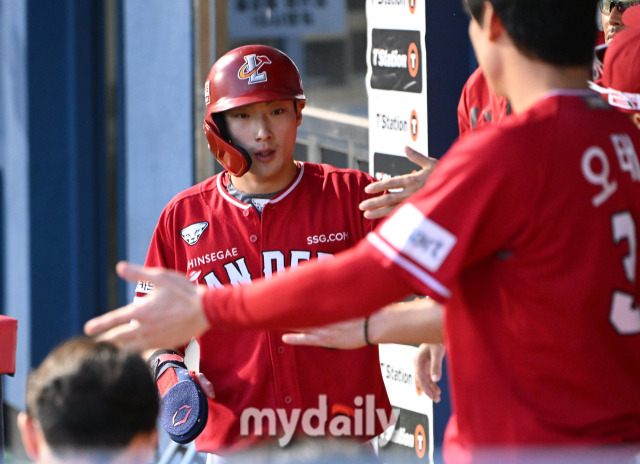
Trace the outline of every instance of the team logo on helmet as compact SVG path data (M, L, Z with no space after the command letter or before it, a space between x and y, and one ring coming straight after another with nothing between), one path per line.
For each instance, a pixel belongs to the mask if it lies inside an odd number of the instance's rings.
M195 245L198 241L204 231L208 226L208 222L198 222L190 225L181 230L180 234L187 244L191 246Z
M255 84L265 82L267 81L267 73L260 70L264 65L271 64L271 62L267 56L253 54L244 56L245 63L238 72L238 77L244 80L248 78L249 84Z

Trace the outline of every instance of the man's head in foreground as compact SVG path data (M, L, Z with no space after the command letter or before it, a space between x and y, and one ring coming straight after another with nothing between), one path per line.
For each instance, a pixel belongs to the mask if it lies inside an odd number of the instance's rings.
M107 342L97 342L87 337L78 337L63 343L54 349L28 377L26 395L27 411L19 414L18 424L27 453L36 463L70 462L147 462L152 458L157 442L156 422L158 411L158 400L156 388L147 365L138 354L120 349Z

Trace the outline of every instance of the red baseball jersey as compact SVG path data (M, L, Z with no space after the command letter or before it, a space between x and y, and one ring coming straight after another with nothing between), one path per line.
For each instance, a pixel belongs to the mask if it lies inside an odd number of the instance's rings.
M424 188L402 205L359 245L330 261L303 267L271 282L261 282L240 291L209 292L204 296L205 314L215 326L270 326L316 324L368 314L382 305L412 293L429 295L445 304L445 328L454 414L447 431L444 453L457 462L452 450L504 446L640 443L640 297L638 243L640 220L640 132L625 115L607 106L597 94L585 91L552 91L524 113L513 115L499 124L460 139L441 160ZM303 315L295 303L304 295L316 300L316 311Z
M459 131L461 136L467 133L485 126L489 124L496 123L511 113L510 106L507 99L497 96L489 87L480 68L477 68L470 76L464 86L461 95L458 106L458 117Z
M215 176L178 194L163 210L152 239L145 265L166 267L184 272L193 282L217 288L229 283L235 286L248 285L255 279L271 276L314 259L332 259L333 255L354 245L377 225L364 217L358 208L359 202L371 196L364 193L364 187L374 179L362 171L337 169L327 165L300 163L298 174L288 187L267 201L260 216L252 205L240 202L226 191L230 176L225 172ZM380 409L388 419L391 409L381 375L377 347L367 347L355 350L335 350L319 347L296 347L284 344L280 337L286 332L258 330L230 331L213 328L200 338L200 369L214 385L216 398L209 401L209 416L206 428L196 441L198 451L223 453L253 444L261 439L282 437L280 412L274 417L278 437L268 436L269 418L265 419L262 437L256 436L254 422L248 412L282 410L288 419L295 418L295 410L325 409L328 416L322 433L339 436L350 434L361 440L370 439L384 430L374 409ZM351 415L353 428L348 432L329 430L330 420L340 414ZM314 300L306 299L299 302L305 311L314 311ZM139 284L137 296L143 296L148 289ZM296 431L310 433L303 430L301 416ZM361 419L361 431L354 417Z
M386 221L368 240L379 252L376 259L386 265L390 262L421 291L446 304L446 329L455 417L448 432L448 446L460 445L605 443L640 442L640 294L637 250L640 222L640 133L627 117L602 104L596 95L583 92L559 92L548 95L524 114L512 116L495 127L461 139L442 160L424 189Z

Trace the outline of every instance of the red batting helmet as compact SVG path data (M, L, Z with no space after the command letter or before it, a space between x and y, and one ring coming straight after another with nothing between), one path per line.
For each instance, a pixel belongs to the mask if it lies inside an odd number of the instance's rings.
M249 104L278 100L292 100L304 103L306 101L299 72L295 64L286 54L272 47L261 45L248 45L231 50L216 61L209 73L204 88L206 115L203 128L211 151L224 168L236 176L242 176L249 168L252 161L249 155L242 147L231 145L221 112Z

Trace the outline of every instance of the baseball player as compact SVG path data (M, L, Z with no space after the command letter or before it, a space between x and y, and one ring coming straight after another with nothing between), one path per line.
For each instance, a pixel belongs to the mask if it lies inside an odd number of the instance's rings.
M604 56L608 46L615 35L627 27L624 16L626 16L625 12L631 7L640 4L638 0L624 0L620 1L604 0L599 0L598 4L600 8L603 39L601 43L597 44L594 50L593 69L592 79L597 82L602 76L602 71Z
M269 278L313 260L332 260L336 254L354 245L374 228L376 222L364 218L358 207L359 203L371 197L363 189L374 179L362 171L334 168L328 165L295 161L293 152L305 102L301 79L295 64L281 51L268 46L250 45L231 50L211 67L204 89L206 112L204 127L211 151L227 170L178 194L163 210L152 238L145 265L174 269L187 276L191 282L220 290L224 285L247 286L259 278ZM383 432L385 421L371 416L371 426L359 431L355 421L345 430L329 431L329 421L338 414L354 419L354 413L366 398L372 398L377 408L391 418L391 411L380 371L377 347L368 346L354 351L341 351L320 347L290 347L281 341L282 332L258 329L235 332L214 328L198 338L200 350L200 371L213 385L215 399L209 398L204 431L169 432L176 441L185 442L197 435L196 448L202 452L225 454L242 449L268 439L274 441L281 436L283 424L279 424L278 436L271 436L264 430L245 429L248 411L284 412L290 419L312 408L324 407L328 415L325 428L319 432L304 430L301 420L295 432L328 436L349 436L364 442ZM180 350L156 352L154 368L181 355ZM305 297L300 302L304 311L314 312L314 301ZM144 297L150 290L148 285L140 283L136 297ZM185 366L177 358L179 372L184 372ZM172 419L164 429L173 430Z
M623 18L623 14L625 10L633 6L640 4L640 1L636 0L599 0L598 4L601 12L601 18L603 29L605 43L609 43L615 35L617 33L626 28Z
M488 86L485 78L479 66L470 76L463 88L457 109L459 132L461 136L486 125L498 122L511 113L511 108L508 100L495 94ZM598 32L594 54L594 68L601 66L603 51L606 47L605 38L607 42L620 30L624 28L622 17L622 12L630 5L638 3L637 1L626 1L614 2L601 0L599 4L601 15L601 21L604 31Z
M478 61L493 89L512 103L513 114L502 123L459 139L438 164L424 188L402 205L361 243L330 261L319 261L250 286L213 291L189 286L184 278L162 270L145 270L125 264L118 267L122 277L151 279L157 284L156 296L143 307L125 307L88 323L86 331L135 346L147 346L157 340L166 326L174 327L175 340L216 327L300 327L371 314L379 307L413 293L426 294L444 306L445 331L454 410L445 437L445 458L454 463L496 447L507 447L510 454L536 446L587 446L629 444L636 454L640 447L640 308L640 260L636 259L640 216L640 133L626 116L614 110L586 85L596 33L592 3L581 0L518 2L503 0L466 0L471 17L469 33ZM178 326L177 306L188 297L191 304L181 310L191 318ZM302 298L313 298L314 312L300 311ZM140 319L138 328L126 324L131 318ZM167 319L148 317L155 310Z
M503 97L497 96L488 86L480 66L470 75L463 88L457 109L459 132L460 136L490 124L495 124L511 113L511 109L508 101Z

